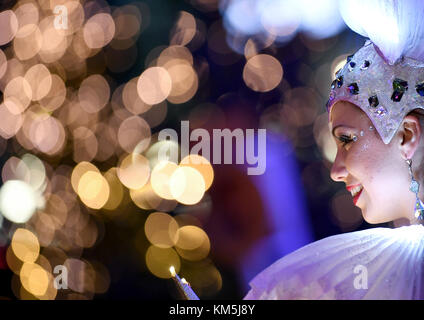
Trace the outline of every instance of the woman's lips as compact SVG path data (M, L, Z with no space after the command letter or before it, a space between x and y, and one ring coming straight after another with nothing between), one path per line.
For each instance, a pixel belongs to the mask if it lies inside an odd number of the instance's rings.
M360 192L355 195L355 197L353 197L353 202L355 206L357 202L361 194L362 194L363 188L362 188Z

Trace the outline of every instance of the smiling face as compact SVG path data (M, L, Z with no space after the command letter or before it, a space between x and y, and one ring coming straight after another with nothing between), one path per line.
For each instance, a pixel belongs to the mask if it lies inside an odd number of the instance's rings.
M415 201L415 195L409 191L410 180L408 167L402 155L399 146L402 140L401 135L397 134L388 145L384 143L368 117L360 108L348 102L341 101L333 105L330 116L330 127L337 144L337 155L331 170L331 178L335 181L344 182L349 192L353 193L353 201L362 211L364 219L369 223L382 223L403 218L410 219ZM357 137L355 142L353 136ZM368 130L372 126L373 130Z

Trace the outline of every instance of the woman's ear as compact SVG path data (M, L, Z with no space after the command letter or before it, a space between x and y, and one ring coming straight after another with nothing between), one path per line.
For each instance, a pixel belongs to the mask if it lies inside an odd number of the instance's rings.
M401 151L402 156L406 159L411 159L413 156L419 145L420 137L421 139L422 130L419 119L416 115L411 114L406 116L403 120L399 129L399 134L401 138L400 141L399 147Z

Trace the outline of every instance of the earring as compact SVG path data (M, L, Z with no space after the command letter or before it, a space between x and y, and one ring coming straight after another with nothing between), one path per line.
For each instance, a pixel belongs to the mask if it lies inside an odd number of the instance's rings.
M411 178L410 191L414 193L416 197L416 201L414 209L415 218L422 220L424 219L424 206L423 202L419 199L418 195L420 184L414 178L412 171L412 161L411 159L407 159L406 161L408 165Z

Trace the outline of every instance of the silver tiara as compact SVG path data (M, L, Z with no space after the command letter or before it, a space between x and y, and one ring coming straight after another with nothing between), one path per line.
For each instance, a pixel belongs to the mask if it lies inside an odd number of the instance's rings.
M347 57L347 61L343 68L336 72L336 79L332 82L330 95L327 104L327 110L330 116L332 105L341 100L353 103L366 113L372 122L385 144L389 143L398 129L404 117L414 109L424 109L424 63L410 58L401 58L392 65L388 62L378 48L368 39L364 46L354 54Z

